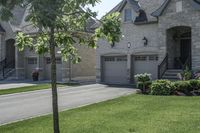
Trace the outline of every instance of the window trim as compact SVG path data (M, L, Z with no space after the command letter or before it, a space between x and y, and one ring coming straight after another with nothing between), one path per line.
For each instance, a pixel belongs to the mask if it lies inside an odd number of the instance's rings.
M37 65L37 57L28 57L27 60L27 64L30 65Z

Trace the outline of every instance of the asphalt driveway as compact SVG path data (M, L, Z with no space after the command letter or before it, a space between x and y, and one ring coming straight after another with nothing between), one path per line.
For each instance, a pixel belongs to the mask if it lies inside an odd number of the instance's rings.
M42 90L40 91L21 93L17 94L0 96L0 125L10 123L21 120L39 116L47 114L49 114L52 112L51 95L51 90ZM60 89L59 92L59 110L61 111L65 110L79 107L87 105L104 101L116 98L122 96L134 93L137 91L135 90L130 88L122 87L116 87L104 85L96 84L92 85L88 85L76 87L72 87L64 89Z

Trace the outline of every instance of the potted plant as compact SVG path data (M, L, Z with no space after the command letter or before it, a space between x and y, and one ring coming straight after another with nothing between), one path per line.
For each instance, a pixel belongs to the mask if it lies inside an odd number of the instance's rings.
M32 77L33 81L38 81L39 79L39 71L40 70L36 69L32 72Z

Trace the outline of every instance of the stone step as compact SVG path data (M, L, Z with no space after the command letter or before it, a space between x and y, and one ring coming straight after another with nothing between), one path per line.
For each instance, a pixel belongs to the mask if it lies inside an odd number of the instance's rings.
M182 72L182 70L176 69L168 69L164 74L162 78L163 79L174 80L172 81L176 80L179 80L178 74Z
M163 75L168 76L177 76L178 73L171 73L167 72Z
M165 72L172 73L180 73L184 70L178 69L169 69Z

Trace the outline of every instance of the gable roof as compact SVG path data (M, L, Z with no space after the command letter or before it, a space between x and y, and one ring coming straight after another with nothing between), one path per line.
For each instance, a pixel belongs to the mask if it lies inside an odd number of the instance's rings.
M141 8L138 1L136 0L123 0L118 10L120 13L128 2L132 7L135 12L139 12L139 11Z
M165 0L163 4L155 11L151 14L152 16L157 17L161 16L164 11L168 5L171 1L172 0ZM196 10L200 10L200 0L190 0L192 4L192 7L196 9Z
M192 0L192 5L196 10L200 10L200 0Z
M165 0L163 4L155 11L151 14L152 16L156 17L161 16L163 12L168 5L171 0Z

